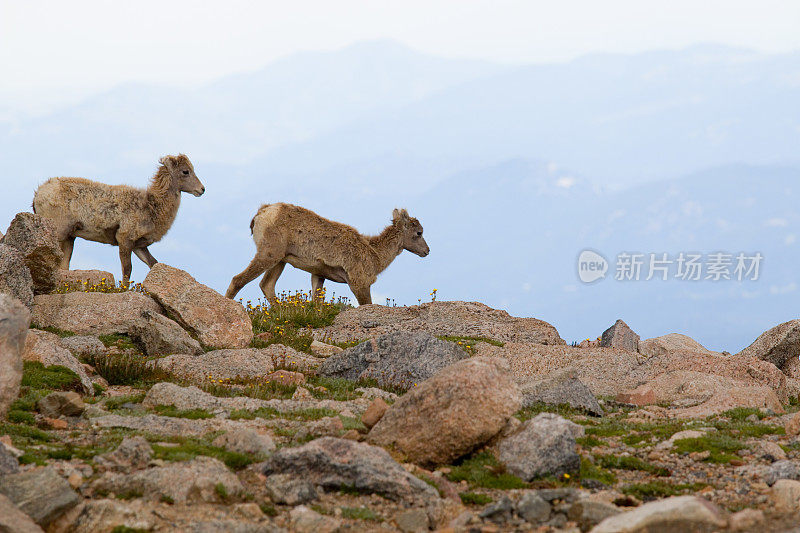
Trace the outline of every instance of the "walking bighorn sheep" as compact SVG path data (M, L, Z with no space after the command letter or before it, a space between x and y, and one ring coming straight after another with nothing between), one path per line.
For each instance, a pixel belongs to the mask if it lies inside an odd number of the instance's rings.
M232 299L244 286L262 273L266 272L259 286L270 303L276 301L275 285L287 263L311 273L312 295L319 296L325 280L348 284L359 304L371 304L370 288L377 278L404 249L422 257L429 255L429 247L422 236L423 228L417 219L409 216L406 210L394 209L392 223L376 236L364 236L353 227L326 219L307 209L287 203L263 204L251 222L251 230L257 249L255 257L244 271L233 278L225 296Z
M54 221L63 256L61 268L68 269L76 237L118 246L124 284L128 285L132 269L131 251L150 267L158 263L147 247L163 238L175 220L180 203L180 192L188 192L199 198L206 190L196 175L193 167L187 156L181 153L177 156L166 156L159 159L160 166L147 189L139 189L123 185L109 185L80 178L55 177L50 179L38 188L33 199L34 212Z

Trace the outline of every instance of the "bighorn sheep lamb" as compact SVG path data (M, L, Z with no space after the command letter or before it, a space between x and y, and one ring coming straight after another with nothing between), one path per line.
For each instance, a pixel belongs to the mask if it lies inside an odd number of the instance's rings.
M123 185L109 185L80 178L55 177L50 179L39 187L34 195L33 206L34 212L53 220L56 226L57 234L64 255L60 268L68 270L76 237L119 247L123 284L129 284L132 269L131 251L151 268L158 262L148 250L148 246L162 239L175 220L180 203L180 192L187 192L199 197L205 192L205 188L196 175L192 164L184 153L177 156L164 156L159 161L160 165L147 189L139 189Z
M307 209L287 203L263 204L251 222L251 230L257 249L255 257L244 271L233 278L225 296L232 299L244 286L262 273L266 272L259 286L270 303L276 301L275 285L287 263L311 273L312 295L319 296L325 280L348 284L360 305L371 303L370 288L377 278L404 249L423 257L429 255L429 248L422 235L423 229L419 221L409 216L406 210L394 209L392 223L376 236L364 236L353 227L326 219Z

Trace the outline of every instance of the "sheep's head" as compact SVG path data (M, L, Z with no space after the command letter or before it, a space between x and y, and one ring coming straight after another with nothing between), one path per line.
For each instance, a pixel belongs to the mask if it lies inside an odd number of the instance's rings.
M197 197L201 196L205 192L205 188L196 175L193 166L187 156L183 154L176 156L164 156L158 161L166 167L170 174L179 191L190 193Z
M402 237L402 248L422 257L427 256L430 251L429 247L423 236L423 227L417 218L411 217L405 209L395 209L393 212L393 224L400 229Z

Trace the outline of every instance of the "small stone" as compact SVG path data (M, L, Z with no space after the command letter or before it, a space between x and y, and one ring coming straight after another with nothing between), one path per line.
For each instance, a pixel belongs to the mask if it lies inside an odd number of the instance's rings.
M478 515L482 518L488 519L496 523L503 523L508 522L512 515L513 506L511 500L507 497L503 496L499 501L490 504L483 509Z
M273 502L293 506L315 500L319 497L318 496L313 484L307 480L295 477L290 474L274 474L266 478L266 488Z
M254 455L265 457L275 451L276 446L271 437L248 428L232 428L212 441L212 445L225 448L230 451L243 454Z
M83 482L83 476L79 472L75 471L70 474L67 479L68 482L73 489L78 489Z
M51 418L47 417L43 417L40 422L39 426L47 429L60 430L66 430L68 427L68 423L64 420Z
M359 441L362 439L362 435L355 429L351 429L344 433L341 437L343 439L351 440L355 441Z
M370 430L383 417L389 406L382 398L375 398L364 412L361 419L362 423Z
M800 481L785 479L780 479L773 485L772 490L771 499L777 511L784 512L800 512Z
M792 415L789 419L785 424L785 431L786 435L791 436L795 436L800 435L800 411Z
M541 476L550 475L559 476L576 472L580 466L580 457L577 452L576 438L582 436L583 428L552 413L541 413L523 424L518 432L500 441L497 446L498 460L508 468L509 472L527 481Z
M600 346L605 347L620 348L632 352L639 352L639 336L622 320L618 319L615 324L603 332L601 339Z
M17 458L8 450L4 444L0 443L0 475L15 473L19 471L19 464Z
M621 392L615 397L615 401L621 403L641 406L654 404L657 403L655 391L649 388L642 391L638 391Z
M307 401L314 400L313 395L309 391L309 390L303 387L297 387L297 388L292 396L292 400Z
M47 417L55 418L59 416L78 416L84 412L85 404L79 394L70 390L69 392L55 392L51 393L39 400L37 406L40 413Z
M621 513L622 511L612 504L598 501L581 500L571 505L567 513L567 518L571 521L576 522L582 531L587 531L607 518Z
M282 385L297 385L304 384L306 380L305 375L299 372L295 372L286 370L278 370L267 375L265 379L269 382L273 382Z
M115 451L100 455L94 458L96 465L102 470L112 470L125 472L145 468L149 463L152 457L153 451L151 446L147 440L139 436L125 437Z
M398 528L404 533L416 533L429 530L429 518L424 509L416 508L412 508L398 513L394 516L394 520Z
M516 504L516 512L525 520L533 524L538 524L546 522L550 517L551 508L549 503L542 498L534 491L526 491Z
M774 485L777 481L782 479L795 480L800 480L800 466L799 464L789 460L780 460L771 464L764 477L766 484L770 486Z
M0 493L6 496L22 511L29 516L38 524L44 527L78 504L81 500L80 496L70 487L69 483L58 475L53 468L46 467L3 476L0 485Z
M328 344L315 340L310 345L311 352L318 357L325 358L335 355L344 351L344 349L340 347Z
M755 531L757 527L764 523L765 519L765 516L763 511L756 509L744 509L731 515L729 519L729 530L736 532L746 532Z
M776 443L771 441L759 441L756 447L759 456L769 461L774 462L787 459L787 456L783 449Z
M331 517L322 515L305 506L301 505L291 510L289 516L291 527L291 531L298 533L333 533L338 530L341 524L341 520Z

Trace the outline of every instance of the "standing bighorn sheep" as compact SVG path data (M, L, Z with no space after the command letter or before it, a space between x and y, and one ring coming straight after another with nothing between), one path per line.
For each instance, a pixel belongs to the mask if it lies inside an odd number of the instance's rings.
M370 288L377 278L404 249L424 258L430 249L422 236L423 228L418 220L409 216L406 210L394 210L392 223L376 236L364 236L351 226L328 220L305 208L284 203L262 205L250 224L257 250L255 257L244 271L233 278L225 296L232 299L244 286L266 271L259 285L270 303L275 301L275 285L287 263L311 273L312 295L319 296L325 280L348 284L360 305L371 303Z
M64 254L61 269L68 269L76 237L118 246L124 285L129 283L132 268L131 251L150 267L157 263L147 247L163 238L175 220L180 203L180 192L188 192L199 198L206 190L196 175L193 167L187 156L181 154L177 156L166 156L159 159L160 166L147 189L139 189L123 185L109 185L80 178L59 177L50 179L39 187L34 195L33 206L34 212L54 221L61 248Z

